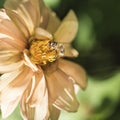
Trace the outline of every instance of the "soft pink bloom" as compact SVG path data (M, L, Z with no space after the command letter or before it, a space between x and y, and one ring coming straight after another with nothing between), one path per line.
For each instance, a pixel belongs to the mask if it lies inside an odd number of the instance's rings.
M42 0L6 0L4 5L5 9L0 10L0 73L1 74L0 79L0 103L2 115L3 119L7 117L14 111L20 101L20 106L21 114L24 120L41 120L50 118L52 120L57 120L61 109L62 110L73 112L77 111L79 104L76 99L75 94L74 86L75 84L79 85L82 89L85 89L87 84L86 77L85 73L82 67L72 62L63 59L60 57L75 57L79 54L77 52L70 44L74 38L77 32L78 26L77 18L72 10L68 13L66 17L61 21L57 17L54 12L53 12L45 6Z

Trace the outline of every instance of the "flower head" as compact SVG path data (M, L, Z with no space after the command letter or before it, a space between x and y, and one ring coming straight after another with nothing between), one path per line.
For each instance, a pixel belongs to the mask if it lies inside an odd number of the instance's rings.
M60 110L64 110L72 112L77 111L79 105L75 96L75 92L74 87L75 84L79 85L82 89L86 89L86 78L84 70L76 64L72 62L62 59L64 57L76 57L78 54L76 50L72 48L70 44L74 38L77 32L78 26L77 18L72 10L68 13L66 17L61 21L59 19L54 12L53 12L45 6L42 0L6 0L4 5L4 9L0 10L0 65L0 74L2 74L0 77L0 102L1 110L3 118L8 117L14 110L20 101L20 106L21 114L24 120L30 120L57 119L60 113Z

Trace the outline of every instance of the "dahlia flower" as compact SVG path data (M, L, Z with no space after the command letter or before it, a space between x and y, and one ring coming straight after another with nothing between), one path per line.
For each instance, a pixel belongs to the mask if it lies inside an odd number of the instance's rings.
M2 116L4 118L8 117L14 111L18 104L20 104L20 111L22 116L24 120L46 120L48 119L53 120L57 120L59 116L61 109L70 112L74 112L78 110L79 104L76 98L75 93L75 85L79 86L83 89L85 89L87 84L85 72L82 67L72 62L63 59L63 57L75 57L79 54L73 47L72 49L71 43L77 33L78 25L77 19L75 13L71 10L62 21L58 18L54 12L47 8L42 0L5 0L4 8L0 10L0 65L0 104Z

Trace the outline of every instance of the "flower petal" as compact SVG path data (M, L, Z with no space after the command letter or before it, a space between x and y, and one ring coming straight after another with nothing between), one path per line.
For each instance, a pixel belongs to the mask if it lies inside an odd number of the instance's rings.
M77 57L79 54L77 50L73 48L72 47L70 44L63 44L65 49L65 51L64 56L67 57Z
M73 83L71 79L71 78L58 68L54 71L50 71L54 69L51 68L55 66L52 66L52 64L46 68L45 73L47 81L48 88L49 94L50 103L55 107L60 110L74 111L77 111L79 105L78 104L77 100L75 96L74 90Z
M27 37L30 35L33 35L34 31L34 29L40 25L41 23L41 27L45 27L47 25L48 19L48 11L47 6L46 8L42 0L7 0L4 5L6 9L7 13L12 20L14 21L18 28L20 28L21 32Z
M54 12L50 10L48 10L49 12L49 19L48 24L46 30L47 30L51 33L54 34L59 26L61 22L60 20ZM53 26L54 26L54 27L53 28Z
M7 75L8 80L10 76L11 77L12 75L13 80L11 79L9 80L11 81L7 80L8 83L6 83L7 86L3 88L0 92L1 93L0 96L0 102L2 114L2 117L5 118L7 117L13 112L21 98L23 93L27 86L32 76L32 71L27 67L25 65L17 77L16 75L17 73L15 74L13 71L13 75L11 74L7 74L8 76ZM3 79L7 79L4 77L4 78L2 77ZM15 77L13 77L14 75L15 75Z
M21 57L19 53L18 55L18 51L16 51L12 50L14 51L10 50L11 51L7 50L3 51L5 50L2 51L1 49L0 54L0 65L1 67L5 65L11 64L15 64L13 63L17 62L21 60Z
M6 73L13 72L19 68L23 65L23 61L20 61L18 62L5 65L0 65L0 74Z
M46 30L47 27L50 15L49 14L49 10L45 5L43 1L44 0L38 0L39 2L39 4L40 8L39 6L40 10L40 27L45 28ZM33 1L34 3L34 0Z
M28 98L28 96L32 96L30 94L33 92L34 86L32 83L32 81L30 81L30 82L23 94L22 98L20 102L20 104L21 114L24 120L33 120L34 119L35 109L35 108L30 107L30 105L26 102Z
M44 96L47 91L46 86L45 79L42 71L38 71L40 72L36 72L34 76L32 77L32 81L34 85L34 89L32 93L32 95L27 98L27 101L30 105L31 106L33 107L39 105L42 100Z
M35 38L42 40L50 39L51 41L53 38L53 36L47 31L41 28L36 28L35 33Z
M17 50L21 51L25 48L26 44L25 38L24 38L18 29L14 24L9 18L3 9L2 11L1 9L0 14L0 29L1 27L0 32L0 39L1 45L3 49L8 48L2 44L6 44L4 43L8 44L7 47L9 44L9 48L11 45L11 48Z
M36 26L37 17L38 13L37 15L35 7L30 0L7 0L4 5L7 13L12 20L14 21L18 28L20 28L21 32L23 32L26 37L28 37L28 35L32 35L34 31L34 27Z
M67 15L63 20L61 24L58 28L54 35L55 36L55 40L61 43L70 43L74 38L77 32L78 28L78 23L77 18L75 14L71 9L70 11Z
M54 107L55 106L50 106L50 115L49 119L52 120L58 120L60 114L60 110Z
M45 81L45 79L42 72L43 71L39 72L41 71L37 72L36 72L34 76L33 75L32 80L25 92L21 101L21 108L22 116L27 119L32 120L33 120L34 117L34 120L38 120L38 119L42 120L46 117L48 110L48 97ZM30 109L34 109L34 111L31 117L30 113L31 114L29 110L32 110Z
M43 73L37 73L35 74L35 78L37 85L36 83L36 87L34 91L30 101L31 101L30 103L31 107L35 107L35 118L33 119L38 120L42 120L46 117L48 110L48 92L46 86L45 79L43 75Z
M0 91L2 91L7 85L8 87L8 84L14 80L21 72L21 70L17 69L16 70L8 73L6 73L0 76Z
M1 104L1 108L2 116L3 119L7 118L14 110L17 106L19 102L21 97L19 96L15 96L17 97L13 100L11 100L13 101L9 103L5 103ZM13 97L12 95L11 97ZM18 92L18 91L17 90L17 92ZM13 95L14 95L14 94L13 93Z
M75 83L76 83L83 89L85 89L87 86L87 81L86 74L83 68L80 66L72 62L66 60L60 59L58 63L59 68L65 72L65 73L73 78Z
M42 99L38 107L37 105L35 108L35 116L34 120L43 120L47 117L48 109L48 95L47 91L46 91L43 98Z

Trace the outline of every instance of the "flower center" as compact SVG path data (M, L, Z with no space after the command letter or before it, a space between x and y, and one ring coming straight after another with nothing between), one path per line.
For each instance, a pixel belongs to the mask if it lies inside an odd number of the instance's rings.
M46 39L47 40L33 40L31 41L29 50L30 52L30 57L31 61L35 63L36 64L45 65L50 62L53 62L58 58L64 55L64 50L63 45L59 44L56 42L55 41Z

